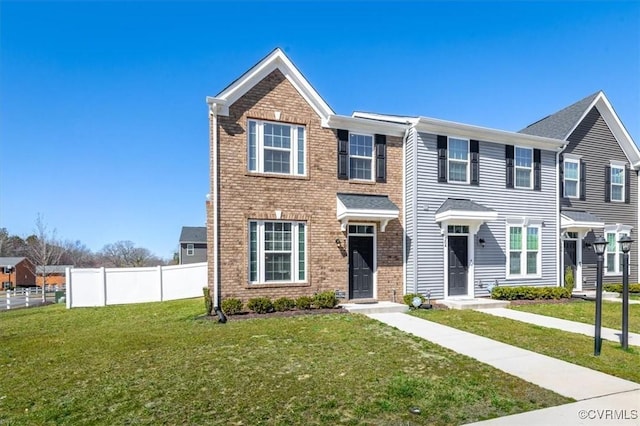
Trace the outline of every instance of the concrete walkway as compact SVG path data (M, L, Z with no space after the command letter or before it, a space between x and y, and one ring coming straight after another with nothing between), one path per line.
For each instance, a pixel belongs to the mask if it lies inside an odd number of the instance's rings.
M557 329L569 332L581 334L593 337L595 333L595 326L591 324L582 323L551 317L512 309L500 308L494 309L476 309L477 311L496 316L515 320L544 327ZM602 327L601 334L602 339L616 342L620 342L620 337L621 331ZM631 346L640 346L640 334L630 333L628 343Z
M368 314L369 317L472 358L559 394L575 399L580 402L482 422L487 425L540 424L548 425L559 424L566 426L576 424L606 424L606 414L587 412L586 418L581 418L584 414L579 410L626 410L629 416L637 415L635 420L627 420L625 424L640 424L640 384L615 377L583 367L446 326L401 313Z

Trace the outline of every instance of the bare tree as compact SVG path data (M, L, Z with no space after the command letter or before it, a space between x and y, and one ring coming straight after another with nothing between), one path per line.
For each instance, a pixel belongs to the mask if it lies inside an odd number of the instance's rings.
M105 245L99 254L103 262L106 266L119 267L132 267L153 266L165 263L153 254L150 250L142 247L136 247L132 241L119 241L115 243Z
M37 275L38 265L41 270L43 278L43 293L42 300L46 301L45 290L46 286L47 268L48 265L57 265L64 252L64 248L56 239L56 229L50 232L47 225L44 222L42 215L38 214L36 221L36 225L35 234L30 236L26 239L27 245L27 256L35 267L34 275Z
M72 241L67 239L62 245L64 249L64 253L60 260L62 264L72 265L76 267L95 267L97 263L96 261L96 257L93 252L89 249L79 240Z

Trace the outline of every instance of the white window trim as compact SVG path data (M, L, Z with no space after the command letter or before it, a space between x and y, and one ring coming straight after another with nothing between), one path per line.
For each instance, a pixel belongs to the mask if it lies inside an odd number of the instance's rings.
M536 220L521 219L512 221L507 220L506 227L505 241L506 261L506 279L538 279L542 278L542 261L542 221ZM510 228L522 228L521 236L522 237L520 254L520 274L510 274L510 256L511 252L510 243ZM526 274L527 260L527 232L528 228L537 228L538 232L538 246L536 264L536 274Z
M192 243L188 243L186 249L186 255L189 256L194 256L195 252L194 244Z
M349 140L347 141L348 151L348 160L347 169L349 180L365 182L371 182L375 181L375 152L376 148L375 143L375 137L373 134L350 132L349 135ZM372 153L370 157L351 154L351 135L363 136L371 138ZM351 158L360 159L365 159L370 161L371 165L371 179L363 179L351 177Z
M309 229L306 222L302 221L259 220L250 220L248 224L257 223L257 259L258 268L256 281L251 281L251 245L250 224L247 228L248 253L247 260L247 271L250 284L260 284L273 285L282 284L303 283L307 282L308 266L309 259L308 256L308 235ZM292 280L267 281L265 278L265 261L266 253L264 247L265 237L265 223L292 223L291 260L291 272ZM304 266L304 279L299 279L299 225L305 225L304 242L305 251L304 255L305 259Z
M622 252L620 249L620 245L618 242L623 235L631 235L632 226L627 225L617 224L615 225L606 225L603 234L606 241L607 239L607 234L611 233L615 234L615 244L616 248L615 257L615 271L611 272L608 272L608 253L605 249L604 258L604 276L621 276L623 272L620 267ZM629 263L629 267L630 269L631 261Z
M533 148L517 146L514 146L514 160L513 158L514 171L513 180L514 188L523 189L533 189L533 184L534 178L533 174L534 164L534 155ZM517 149L522 149L527 150L531 152L531 166L529 167L517 166ZM529 186L519 186L517 183L517 173L518 169L525 170L529 170Z
M447 182L454 184L470 184L470 140L466 138L452 136L448 136L447 143ZM453 139L458 140L466 142L467 160L453 159L450 157L451 151L450 147L451 147L450 140ZM465 162L465 173L466 179L463 181L452 181L450 178L450 172L451 170L450 165L452 162L460 164Z
M306 127L303 125L281 122L252 119L248 119L247 124L247 171L255 173L261 173L270 175L291 176L296 176L305 177L307 174L307 164L306 160L307 142L306 140L307 136ZM264 125L265 123L283 126L289 126L291 129L290 135L291 141L290 148L266 147L270 150L277 151L289 152L290 168L289 173L268 172L264 171L264 153L265 149L264 142ZM256 123L256 168L252 170L250 164L250 123ZM299 175L298 170L299 154L298 137L299 128L304 129L303 144L304 144L303 159L302 158L304 173Z
M576 199L580 198L580 181L581 167L579 159L571 158L565 158L564 160L563 169L565 172L563 175L564 182L563 183L564 192L563 196L566 198ZM572 163L577 164L577 179L567 179L566 174L566 163ZM574 181L576 182L576 195L568 195L566 190L567 186L566 184L567 180Z
M610 174L609 178L610 182L610 198L609 196L611 202L625 202L626 197L625 190L626 177L625 172L626 174L626 169L625 165L612 163L610 165ZM622 184L614 184L613 179L613 169L618 169L622 170ZM617 186L621 186L622 189L621 194L621 199L613 199L613 189L614 185Z

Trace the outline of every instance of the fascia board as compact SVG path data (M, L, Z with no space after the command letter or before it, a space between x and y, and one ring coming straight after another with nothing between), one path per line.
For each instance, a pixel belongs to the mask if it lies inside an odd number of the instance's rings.
M445 212L441 213L435 215L435 221L439 222L455 220L480 221L484 222L494 220L498 217L498 212L480 212L468 211L454 210L450 210Z
M420 117L416 125L416 129L421 132L436 134L454 134L458 136L490 142L494 142L512 145L517 145L537 148L554 151L561 151L567 145L567 141L500 130L436 119L424 117Z
M357 132L370 133L378 133L393 136L404 137L407 126L406 124L401 124L382 122L368 119L351 117L333 114L329 116L327 120L323 121L322 125L325 127L335 129L346 129Z
M399 215L399 210L381 210L359 209L347 209L341 212L338 212L337 217L338 220L347 219L354 220L361 219L396 219Z

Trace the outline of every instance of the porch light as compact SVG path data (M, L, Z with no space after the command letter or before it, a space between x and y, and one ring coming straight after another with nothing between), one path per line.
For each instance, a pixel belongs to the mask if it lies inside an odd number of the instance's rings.
M602 236L596 238L594 242L592 244L594 251L598 256L602 256L606 250L607 242Z
M627 253L630 251L633 241L629 236L625 235L617 242L620 244L620 248L623 253Z

